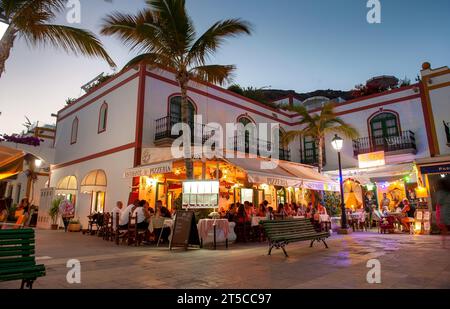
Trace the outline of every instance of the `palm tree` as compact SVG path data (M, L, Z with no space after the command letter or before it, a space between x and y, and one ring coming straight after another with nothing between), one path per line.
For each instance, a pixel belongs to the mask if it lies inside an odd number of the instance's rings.
M324 104L319 114L318 113L310 114L306 108L306 107L297 105L284 107L285 109L296 113L301 116L300 125L301 129L287 132L282 136L282 143L286 145L293 141L295 138L308 136L315 139L318 150L318 164L319 172L322 172L323 168L323 150L326 134L333 133L339 133L351 139L357 138L359 134L356 129L339 118L334 111L335 105L332 101Z
M83 55L102 58L106 60L110 66L115 67L113 60L108 55L101 43L94 34L86 30L60 25L51 24L51 22L65 7L66 0L0 0L0 18L9 25L5 33L0 42L0 78L5 69L5 64L10 55L11 50L17 37L22 37L31 45L51 45L66 51L70 51L77 55Z
M135 15L124 14L117 12L107 16L104 21L101 33L118 37L133 50L144 52L130 61L125 67L134 66L138 64L143 64L158 68L172 68L175 72L176 80L180 88L181 98L181 119L182 123L188 123L188 99L187 95L188 83L193 79L205 81L221 85L231 80L231 74L235 69L235 65L206 65L207 61L219 48L226 39L242 34L251 34L250 24L239 19L229 19L216 22L203 34L197 37L194 25L185 8L185 0L146 0L147 7ZM188 180L193 177L193 163L185 146L185 155L186 172Z

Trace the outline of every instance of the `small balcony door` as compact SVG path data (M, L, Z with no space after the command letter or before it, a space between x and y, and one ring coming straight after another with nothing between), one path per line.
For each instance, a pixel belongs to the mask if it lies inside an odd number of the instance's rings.
M372 141L373 150L376 151L384 150L387 143L386 139L392 137L398 137L400 133L398 125L398 117L393 113L384 112L384 113L379 114L370 120L370 124L371 128Z

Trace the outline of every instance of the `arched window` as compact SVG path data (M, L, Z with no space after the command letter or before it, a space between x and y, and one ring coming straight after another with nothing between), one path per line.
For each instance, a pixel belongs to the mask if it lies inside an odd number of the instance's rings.
M71 136L71 144L75 144L77 141L78 129L79 121L77 117L76 116L72 123Z
M390 112L383 112L376 115L370 119L370 126L371 134L372 138L383 138L395 136L400 136L399 121L397 114Z
M108 104L105 102L104 102L101 107L99 113L98 132L99 133L106 131L107 120L108 108Z
M170 112L169 114L171 119L171 123L173 124L181 122L182 113L181 104L181 96L175 96L170 99ZM187 118L189 122L190 125L193 125L194 121L194 116L196 113L196 109L193 103L189 100L188 101L188 113Z
M236 132L235 143L235 149L238 150L242 149L245 150L245 154L250 152L251 142L251 136L255 136L253 135L257 132L252 132L250 131L254 129L252 128L254 127L250 128L246 125L253 124L254 126L254 121L248 117L246 116L242 116L238 118L237 122L243 125L245 132L245 136L243 140L242 135L242 133L238 132ZM244 145L242 145L242 142L244 142ZM257 145L252 145L255 146Z

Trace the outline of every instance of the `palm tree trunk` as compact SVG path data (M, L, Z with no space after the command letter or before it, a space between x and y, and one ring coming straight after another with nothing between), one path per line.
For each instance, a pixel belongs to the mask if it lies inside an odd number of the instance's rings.
M6 62L10 55L10 52L13 47L14 41L16 37L17 31L17 30L13 28L15 27L9 26L6 31L3 37L0 41L0 77L1 79L2 74L5 70L5 66Z
M321 173L323 169L323 153L324 137L319 137L318 146L318 172Z
M183 76L179 78L179 83L181 91L181 122L186 124L190 127L189 123L188 100L187 92L188 82L188 78ZM193 167L193 162L190 150L191 145L190 141L187 145L183 145L184 151L185 162L186 174L187 179L193 179L194 174ZM194 132L191 132L191 139Z

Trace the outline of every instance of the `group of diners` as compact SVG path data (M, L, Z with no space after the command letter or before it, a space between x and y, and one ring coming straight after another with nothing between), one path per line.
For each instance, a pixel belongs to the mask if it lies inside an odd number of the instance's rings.
M170 228L166 227L161 224L154 224L150 230L149 226L151 222L160 221L166 219L170 219L175 215L167 207L163 206L162 201L158 200L153 207L145 200L136 200L125 208L123 202L117 200L116 204L111 213L97 214L97 218L103 218L96 223L99 225L99 231L111 229L113 233L118 235L120 234L122 239L131 239L128 234L133 230L140 231L140 235L142 235L142 239L139 239L139 242L148 243L152 241L156 241L160 238L161 242L167 242L170 234ZM108 222L104 222L105 216L110 222L110 228L108 228Z
M308 218L316 225L317 229L321 229L320 219L320 215L326 215L327 213L326 208L319 203L314 207L312 202L305 206L294 202L290 203L279 203L275 210L268 202L269 201L265 200L257 206L251 202L247 201L243 203L232 203L227 210L220 208L219 213L222 219L226 219L231 222L235 222L235 228L237 236L237 242L251 240L260 241L265 239L261 229L259 222L263 220L280 220L296 218Z

